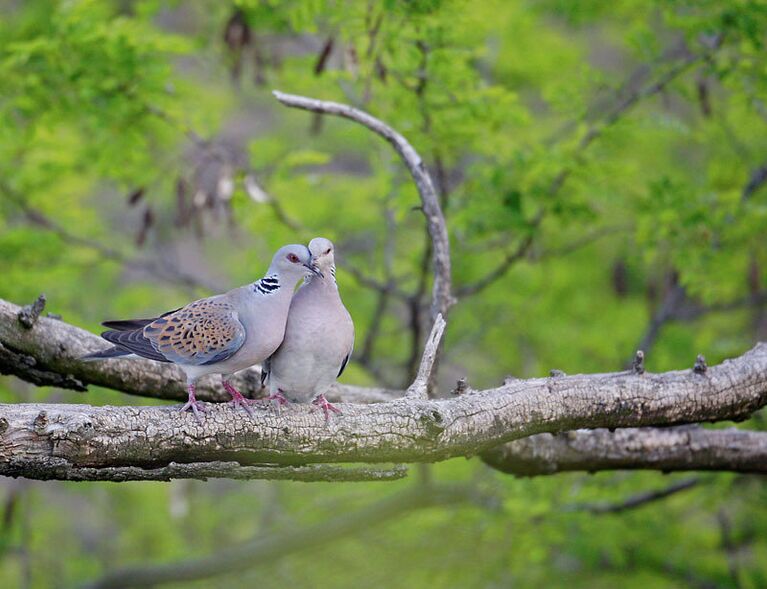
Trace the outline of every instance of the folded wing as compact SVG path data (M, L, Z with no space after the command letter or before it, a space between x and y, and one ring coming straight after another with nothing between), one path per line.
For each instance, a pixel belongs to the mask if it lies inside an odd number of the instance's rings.
M114 322L109 322L108 326L118 328L101 334L104 338L118 346L138 355L155 360L181 364L202 365L224 361L236 353L245 341L246 333L236 311L230 303L219 296L196 301L186 306L157 318Z

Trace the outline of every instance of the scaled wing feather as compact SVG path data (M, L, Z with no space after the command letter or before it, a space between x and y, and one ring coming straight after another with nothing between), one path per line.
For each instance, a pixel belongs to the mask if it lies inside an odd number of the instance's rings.
M155 349L167 359L180 364L203 365L224 361L236 353L244 343L246 336L245 328L239 320L237 312L231 304L221 297L213 297L196 301L174 312L157 319L143 328L143 334Z

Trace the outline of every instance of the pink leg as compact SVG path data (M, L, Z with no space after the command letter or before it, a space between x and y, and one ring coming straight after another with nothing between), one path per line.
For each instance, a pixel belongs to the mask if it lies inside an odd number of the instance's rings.
M319 407L323 410L325 416L325 420L329 421L331 411L337 414L342 414L342 411L327 401L323 394L319 394L312 402L312 404Z
M232 397L231 403L235 408L242 407L247 412L250 417L254 417L253 413L249 405L250 401L243 396L237 389L226 380L222 379L222 382L225 389Z
M190 409L193 411L194 415L198 422L202 422L200 415L201 412L207 411L201 401L196 400L195 393L195 385L190 383L188 386L188 399L187 403L182 406L181 410L182 412L186 411Z

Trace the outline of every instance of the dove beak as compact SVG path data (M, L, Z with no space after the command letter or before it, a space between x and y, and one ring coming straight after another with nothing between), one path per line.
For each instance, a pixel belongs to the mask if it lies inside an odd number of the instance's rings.
M314 263L314 259L313 258L312 263L305 263L304 266L309 269L312 273L321 278L324 278L324 275Z

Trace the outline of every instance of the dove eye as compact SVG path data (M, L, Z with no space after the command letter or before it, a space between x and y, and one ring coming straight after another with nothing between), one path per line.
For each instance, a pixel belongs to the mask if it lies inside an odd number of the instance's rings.
M299 262L299 258L295 254L291 253L289 255L288 253L287 259L292 263L297 263Z
M331 248L329 248L323 253L326 255L331 253Z

